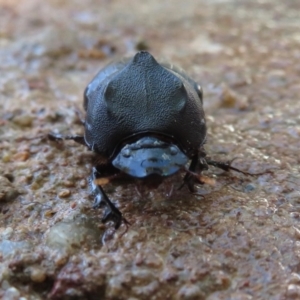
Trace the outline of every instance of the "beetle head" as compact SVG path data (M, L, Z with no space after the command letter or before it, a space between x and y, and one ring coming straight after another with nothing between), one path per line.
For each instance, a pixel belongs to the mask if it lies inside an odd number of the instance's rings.
M171 143L164 142L157 138L153 137L144 137L133 143L125 145L113 160L112 163L118 169L134 177L142 178L154 175L158 175L162 177L170 176L180 170L188 161L188 157L175 145Z

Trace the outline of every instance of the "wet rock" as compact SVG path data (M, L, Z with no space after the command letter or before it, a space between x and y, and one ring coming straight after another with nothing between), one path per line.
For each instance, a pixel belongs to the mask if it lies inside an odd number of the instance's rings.
M20 250L26 249L30 248L30 244L26 241L13 241L5 239L1 241L0 242L0 253L1 253L3 258L5 258L14 254L15 251Z
M89 248L100 244L100 239L102 235L103 231L98 228L97 223L82 216L73 220L63 221L55 224L46 234L46 244L50 247L61 250L64 250L68 252L73 252L77 249L84 247Z
M44 56L55 58L68 54L73 51L77 48L79 44L78 42L78 38L75 32L70 29L64 28L48 27L41 31L30 39L27 39L26 43L27 49L31 51L27 53L29 58Z

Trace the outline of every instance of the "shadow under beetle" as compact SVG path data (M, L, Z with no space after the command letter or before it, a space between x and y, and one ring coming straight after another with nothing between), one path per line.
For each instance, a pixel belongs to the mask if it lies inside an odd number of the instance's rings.
M165 178L181 170L186 172L183 180L191 192L194 192L194 184L199 183L205 183L201 179L201 172L208 169L209 164L227 171L232 170L248 174L230 166L230 163L217 162L207 159L203 146L206 139L206 123L203 108L201 87L184 73L181 69L176 68L171 64L165 63L159 64L150 53L141 50L131 59L125 59L110 64L101 70L87 87L84 93L84 108L87 116L83 122L85 129L84 136L65 136L49 134L50 139L55 140L70 139L84 145L105 159L105 163L93 167L91 178L92 191L95 198L93 207L98 209L102 204L106 206L102 222L113 221L117 230L122 222L128 223L121 213L108 198L98 180L104 177L118 177L125 175L146 180L154 179L160 182ZM188 169L185 165L190 161Z

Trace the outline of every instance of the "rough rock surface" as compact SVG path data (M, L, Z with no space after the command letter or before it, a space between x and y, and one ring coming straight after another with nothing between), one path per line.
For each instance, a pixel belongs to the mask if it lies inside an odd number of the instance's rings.
M300 159L300 82L300 2L275 0L181 1L120 1L0 0L0 174L1 178L0 225L0 299L225 299L300 299L300 177L299 173ZM127 185L106 185L105 189L132 224L125 234L125 227L114 233L110 225L101 225L102 210L92 210L87 181L92 166L92 155L82 146L69 142L58 144L44 138L50 130L65 133L83 133L75 111L77 106L81 108L83 90L99 69L113 59L147 47L155 57L163 57L182 67L202 85L209 132L206 150L213 159L226 160L237 158L233 165L248 172L265 174L256 176L220 172L212 168L205 174L216 180L216 186L199 186L199 196L192 195L185 189L175 191L181 182L180 176L173 177L157 190L136 191L135 183ZM165 196L173 183L174 191L171 197Z

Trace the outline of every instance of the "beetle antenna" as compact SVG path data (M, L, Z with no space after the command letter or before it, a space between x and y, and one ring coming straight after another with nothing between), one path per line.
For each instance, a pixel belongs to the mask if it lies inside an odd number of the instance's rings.
M256 176L263 175L267 173L272 173L272 171L267 170L267 171L256 173L250 173L239 169L232 166L231 164L232 164L234 160L238 159L238 157L236 157L229 161L225 162L221 162L208 159L206 159L207 164L210 165L215 166L213 167L219 168L227 172L231 170L234 171L241 173L245 175L252 176Z

